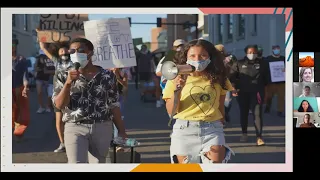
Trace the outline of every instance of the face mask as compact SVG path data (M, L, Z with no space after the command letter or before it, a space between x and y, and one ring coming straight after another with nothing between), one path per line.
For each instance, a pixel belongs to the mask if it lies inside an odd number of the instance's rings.
M68 60L69 59L69 55L62 55L61 58L63 60Z
M279 55L280 54L280 50L278 49L274 49L273 52L274 55Z
M179 47L175 50L177 51L181 51L181 47Z
M83 68L87 65L89 61L88 62L87 55L86 53L74 53L70 55L71 60L74 64L76 62L80 63L80 67Z
M191 60L187 60L187 64L188 64L192 66L194 66L196 71L200 72L206 69L206 67L210 64L211 60L209 59L205 60L197 61Z
M255 60L257 58L257 54L247 54L247 58L250 60Z

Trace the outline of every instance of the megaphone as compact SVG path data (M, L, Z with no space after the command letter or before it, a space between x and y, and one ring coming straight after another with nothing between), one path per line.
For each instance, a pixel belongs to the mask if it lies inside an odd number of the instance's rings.
M195 71L195 67L188 64L182 65L178 65L174 63L171 61L167 61L163 63L161 68L161 72L164 78L166 78L168 80L172 80L176 78L179 75L189 74Z

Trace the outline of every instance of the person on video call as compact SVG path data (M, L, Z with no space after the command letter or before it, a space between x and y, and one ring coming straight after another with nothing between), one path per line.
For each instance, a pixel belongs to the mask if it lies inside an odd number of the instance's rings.
M302 89L302 94L298 97L315 97L315 94L311 93L311 89L310 86L304 86L303 91Z
M300 112L314 112L313 108L312 107L308 101L307 100L303 100L300 105L297 111Z
M300 128L316 128L315 125L310 122L310 118L311 118L310 114L305 114L303 119L303 123L300 125Z
M300 75L299 73L300 77L300 82L312 82L313 76L313 69L309 67L302 67L300 70Z

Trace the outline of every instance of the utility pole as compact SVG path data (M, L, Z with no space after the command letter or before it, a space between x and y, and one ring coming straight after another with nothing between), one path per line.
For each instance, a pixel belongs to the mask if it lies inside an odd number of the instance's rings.
M194 15L196 16L195 21L196 21L195 24L196 30L195 28L195 33L196 39L200 38L198 36L199 32L198 31L198 25L199 15L198 14Z

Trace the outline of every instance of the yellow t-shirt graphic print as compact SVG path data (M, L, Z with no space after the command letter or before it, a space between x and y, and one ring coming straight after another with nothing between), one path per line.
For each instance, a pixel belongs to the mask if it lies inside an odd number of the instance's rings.
M222 119L222 115L219 109L219 103L221 95L225 95L227 91L231 91L232 87L230 82L231 81L227 80L226 85L228 90L224 90L218 83L214 84L214 87L211 86L210 81L203 77L199 76L188 76L186 84L181 93L181 97L179 107L177 114L173 117L176 119L201 121L213 121ZM174 94L175 86L173 81L168 81L165 88L163 92L163 99L172 98Z

